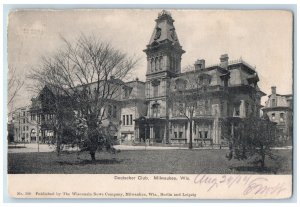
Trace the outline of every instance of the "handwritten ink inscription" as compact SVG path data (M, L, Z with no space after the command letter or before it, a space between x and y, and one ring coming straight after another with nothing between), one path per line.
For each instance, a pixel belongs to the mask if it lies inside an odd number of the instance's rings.
M203 174L199 174L194 178L194 183L202 186L207 188L207 192L211 192L215 189L221 188L224 189L224 187L228 189L233 188L233 186L238 186L244 195L279 195L288 189L286 189L286 183L278 181L277 182L271 181L266 176L258 175L260 176L248 175L224 175L220 176Z

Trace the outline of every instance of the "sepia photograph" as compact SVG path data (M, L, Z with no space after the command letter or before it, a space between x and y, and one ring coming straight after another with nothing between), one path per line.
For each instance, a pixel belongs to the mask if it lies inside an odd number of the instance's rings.
M60 10L40 9L18 9L9 11L7 27L7 83L7 163L9 194L14 197L26 198L177 198L190 199L213 198L260 198L289 198L292 194L293 154L293 12L288 10L236 10L164 9L64 9ZM73 181L79 185L67 185Z

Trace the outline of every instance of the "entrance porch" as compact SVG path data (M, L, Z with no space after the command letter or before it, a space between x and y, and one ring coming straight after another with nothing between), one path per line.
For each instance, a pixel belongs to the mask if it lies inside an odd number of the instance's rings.
M168 143L167 138L166 140L167 135L166 124L167 123L165 119L157 118L152 118L142 117L140 118L135 120L135 141L138 142L148 142L153 144L154 143Z

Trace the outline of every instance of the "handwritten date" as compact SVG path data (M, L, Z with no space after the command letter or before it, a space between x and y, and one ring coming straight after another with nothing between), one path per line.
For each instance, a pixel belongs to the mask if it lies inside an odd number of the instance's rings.
M278 195L282 192L286 190L285 183L278 182L274 183L275 182L270 182L268 178L260 175L259 176L249 175L222 175L220 176L203 174L199 174L194 178L194 183L202 186L207 187L207 193L217 188L222 187L222 188L227 187L229 190L233 185L238 185L243 192L243 195Z

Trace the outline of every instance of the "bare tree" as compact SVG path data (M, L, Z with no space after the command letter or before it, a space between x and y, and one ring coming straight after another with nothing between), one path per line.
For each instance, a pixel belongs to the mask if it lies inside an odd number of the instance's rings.
M81 35L74 43L63 38L63 46L53 56L41 58L41 66L37 68L30 74L30 78L36 81L38 87L46 85L53 89L73 103L80 116L86 119L87 128L88 132L87 141L92 160L95 160L95 153L98 147L100 133L98 127L105 118L105 108L110 104L113 99L119 99L121 86L124 84L123 80L136 65L138 60L134 57L130 57L126 54L114 48L108 43L103 42L93 36L89 36Z
M24 83L24 79L21 78L17 73L17 71L15 67L9 67L9 71L8 88L8 99L7 103L10 111L12 111L12 110L14 106L14 102L21 88L23 87Z
M188 66L186 70L187 72L183 78L179 77L173 80L171 88L175 89L169 97L169 101L173 106L173 111L177 112L188 120L189 126L189 149L193 149L193 142L192 144L193 136L193 128L192 124L193 122L193 118L195 114L195 110L199 107L198 101L201 99L205 99L205 96L203 92L205 92L208 85L210 81L210 76L204 72L200 73L194 70L194 67Z

